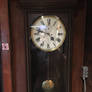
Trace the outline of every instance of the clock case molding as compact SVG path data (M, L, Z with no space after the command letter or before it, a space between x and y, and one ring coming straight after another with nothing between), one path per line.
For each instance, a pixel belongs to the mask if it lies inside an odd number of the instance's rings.
M56 15L60 17L64 23L65 27L66 27L67 35L64 45L62 46L60 51L56 51L51 53L52 56L57 54L58 53L57 57L62 54L65 59L65 62L62 62L62 65L65 64L65 67L63 67L65 72L66 82L62 82L65 83L62 88L63 91L66 92L70 92L72 89L72 92L82 92L81 87L81 81L79 77L75 75L79 74L79 70L82 64L83 60L83 47L84 47L83 43L81 44L80 44L82 39L83 41L84 37L84 33L85 27L84 28L85 22L85 5L84 3L80 4L79 10L78 8L73 9L65 7L60 7L62 6L55 5L55 7L45 7L41 5L39 6L35 5L34 3L27 6L27 5L28 4L15 1L10 1L10 21L11 27L10 25L11 31L11 35L12 41L11 39L12 45L12 51L11 53L13 62L11 63L12 65L12 77L13 81L12 82L13 86L13 90L15 90L15 92L28 92L32 90L32 84L31 86L32 80L30 79L31 75L29 74L31 71L30 67L31 65L29 61L31 61L30 44L29 26L32 22L32 18L33 20L33 21L38 17L42 15ZM75 43L76 38L81 39L76 42ZM81 21L81 24L76 25L76 24ZM77 60L79 63L76 64ZM77 49L74 48L78 47L77 48ZM75 71L76 73L76 74L74 73ZM77 81L74 80L77 79ZM83 5L82 7L80 6ZM75 9L75 13L74 11ZM20 20L20 24L19 22ZM69 28L69 32L68 30ZM80 50L81 48L82 50ZM74 30L76 31L73 31ZM67 89L64 89L65 88Z

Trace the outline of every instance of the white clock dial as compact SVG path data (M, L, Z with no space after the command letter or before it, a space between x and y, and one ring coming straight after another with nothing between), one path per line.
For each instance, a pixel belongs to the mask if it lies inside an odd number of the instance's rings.
M53 51L57 49L62 45L64 41L66 36L66 32L65 28L63 24L59 18L60 17L54 16L42 16L36 20L31 27L32 29L31 30L31 34L32 40L36 46L37 47L41 49L41 50L48 51Z

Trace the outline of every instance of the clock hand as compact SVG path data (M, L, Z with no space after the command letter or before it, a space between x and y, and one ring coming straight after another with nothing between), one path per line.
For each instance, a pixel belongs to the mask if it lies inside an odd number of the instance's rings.
M42 30L46 29L46 26L44 25L40 25L42 26L31 26L32 29L33 27L36 31L44 33L50 36L50 33L48 33ZM38 28L38 30L36 29L34 28Z
M29 26L32 28L36 28L40 26L38 26Z
M40 30L44 30L48 28L44 25L39 25L41 26L29 26L32 28L39 28Z
M42 30L46 29L46 26L44 25L40 25L42 26L31 26L31 28L40 28L37 30L38 29L34 29L39 32L44 33L48 35L53 42L54 40L54 36L53 38L51 34L44 31Z

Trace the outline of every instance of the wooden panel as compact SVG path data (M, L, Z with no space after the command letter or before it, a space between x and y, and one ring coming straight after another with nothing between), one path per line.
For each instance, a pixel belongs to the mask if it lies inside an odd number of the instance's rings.
M38 50L34 49L36 50L31 51L31 55L32 53L31 58L32 58L31 61L32 62L28 61L31 63L30 68L31 68L31 72L29 72L30 77L28 77L32 79L32 86L30 85L32 88L32 92L39 92L37 91L42 92L44 92L42 88L42 85L43 81L48 80L52 80L55 84L55 86L53 92L61 92L62 89L63 92L67 92L67 81L68 79L66 75L68 72L65 70L68 70L67 67L66 59L65 59L63 54L57 51L58 52L50 53L46 53L39 50Z
M41 2L39 3L44 2L62 2L60 3L66 2L64 3L72 2L70 3L75 3L79 0L39 0L41 1L35 0L20 0L18 1L25 2Z
M24 25L24 15L22 11L18 6L17 8L17 2L12 0L11 0L10 5L10 10L11 22L10 20L11 26L11 30L12 38L11 36L12 40L11 38L12 44L12 73L13 79L12 77L13 81L13 92L27 92L27 86L26 82L27 84L26 79L27 81L26 76L26 61L25 46L25 36L24 32L25 34Z
M26 8L47 8L45 9L49 8L48 9L52 8L53 9L57 8L57 9L69 7L73 7L77 6L78 2L78 0L39 0L41 1L37 0L19 0L19 2L21 5L22 6Z
M81 5L80 3L80 5L75 13L74 14L73 23L72 27L73 25L73 47L72 51L73 49L72 64L72 92L82 92L82 85L81 74L81 70L83 65L84 59L84 39L85 31L86 19L85 21L86 17L86 8L85 1L83 4L83 1Z
M10 50L8 51L2 51L1 55L2 63L2 70L3 84L3 92L12 92L12 85L11 70L11 61ZM8 0L0 0L0 26L1 30L0 28L1 32L1 35L0 33L1 37L1 42L8 43L9 43L10 46L10 35L9 31L10 31L9 27L9 23L8 10Z
M46 4L49 3L57 3L55 4L59 3L63 5L63 4L67 4L65 5L70 4L72 4L70 6L74 4L74 5L78 3L78 0L39 0L41 1L37 0L19 0L19 2L27 4L26 3L34 4L38 3L40 5L44 5L45 2Z

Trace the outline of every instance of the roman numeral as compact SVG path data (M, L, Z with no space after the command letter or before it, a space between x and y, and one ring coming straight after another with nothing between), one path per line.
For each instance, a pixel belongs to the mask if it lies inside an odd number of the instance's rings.
M59 36L64 34L62 33L58 33Z
M38 30L35 34L34 32L34 35L39 35L39 34Z
M40 37L36 38L36 41L39 42L40 41Z
M48 26L49 24L50 26L51 19L47 19Z
M62 40L59 38L55 39L59 42Z
M47 48L50 48L49 44L47 44Z
M53 25L54 27L56 23L56 20Z
M53 44L56 48L56 44L54 43Z
M49 38L53 41L54 41L54 37Z
M45 25L43 21L40 21L42 25Z
M40 45L40 46L44 46L44 42L43 41Z

